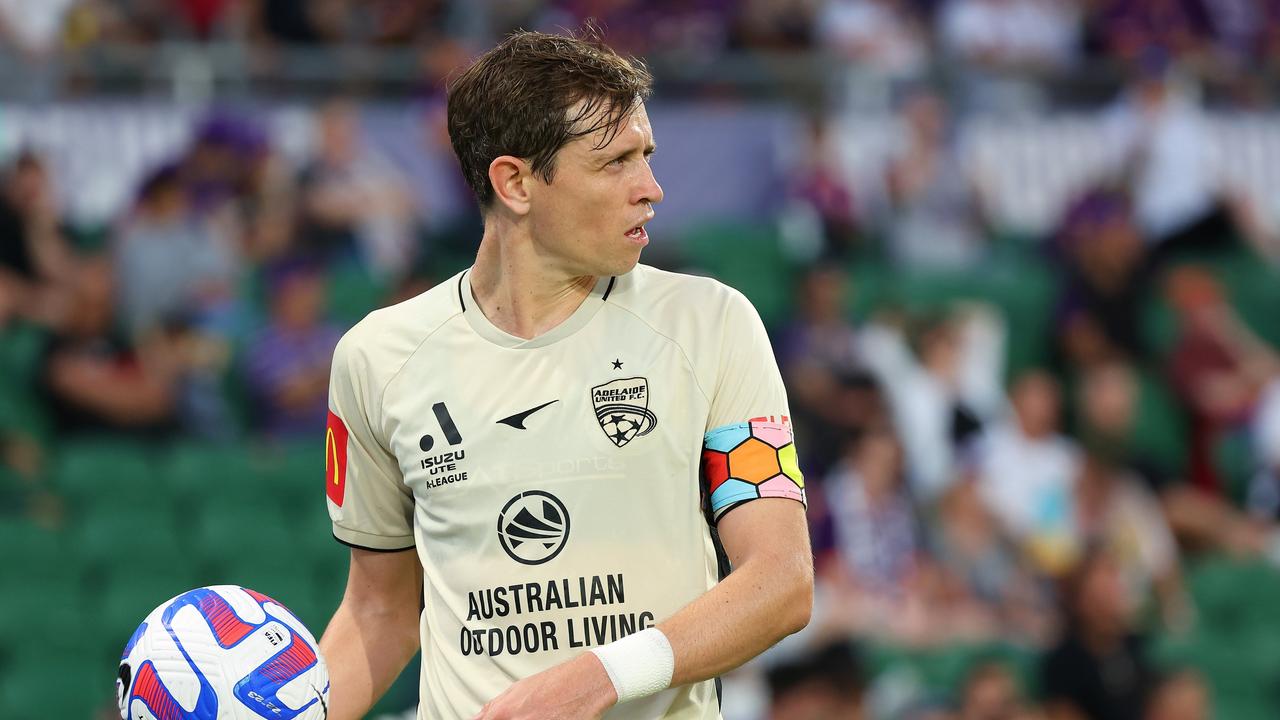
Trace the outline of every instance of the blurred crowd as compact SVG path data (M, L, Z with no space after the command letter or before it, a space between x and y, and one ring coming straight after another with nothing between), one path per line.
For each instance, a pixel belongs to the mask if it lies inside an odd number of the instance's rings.
M859 311L859 267L982 277L1006 248L982 178L957 147L954 109L926 83L910 84L896 105L900 140L864 186L839 166L834 119L817 118L797 137L784 222L804 217L810 240L791 250L795 295L784 318L770 329L789 394L807 481L819 590L806 648L769 664L769 718L948 718L954 720L1197 720L1212 717L1210 687L1192 668L1159 666L1146 650L1154 634L1191 632L1198 615L1184 581L1187 558L1226 555L1280 567L1280 349L1240 309L1218 268L1232 262L1264 268L1278 257L1275 235L1249 202L1208 172L1199 107L1173 70L1180 67L1249 68L1280 54L1280 3L1263 0L920 0L480 3L410 0L392 2L0 0L0 32L34 54L106 40L140 44L177 36L271 43L385 43L427 48L445 65L505 28L571 26L587 15L602 19L611 42L628 52L827 49L906 77L936 52L957 53L977 65L1068 66L1086 56L1131 61L1132 82L1106 115L1116 161L1074 197L1052 231L1013 249L1023 267L1048 269L1052 298L1031 339L1013 332L1007 310L973 296L922 309L883 302ZM97 233L67 223L48 161L31 148L7 159L0 174L0 345L28 332L37 337L29 393L48 425L0 421L0 466L19 480L4 488L7 512L59 524L58 500L41 480L58 440L75 437L313 440L324 423L329 355L351 317L334 288L354 281L374 306L416 294L464 265L480 231L476 222L428 234L411 182L361 143L358 106L339 98L316 112L317 146L304 162L289 161L260 126L229 113L203 119L187 148L146 174L127 209ZM1037 655L1035 677L1026 683L997 658L975 663L953 694L889 692L863 667L862 643L918 648L990 642L1011 644ZM1010 365L1014 342L1048 348L1033 364ZM1151 316L1163 313L1163 336L1153 338ZM677 253L654 258L688 270Z
M932 63L967 62L978 74L1013 70L1065 74L1089 61L1133 62L1154 49L1213 76L1251 84L1251 72L1280 60L1280 4L1272 0L696 0L682 3L665 0L367 0L5 0L0 3L0 43L35 59L108 45L146 47L176 40L232 43L266 51L283 46L414 48L427 80L438 81L467 54L485 48L509 30L573 28L590 16L600 21L616 48L640 56L664 56L690 62L734 52L788 53L818 51L849 60L859 68L897 77L919 76Z

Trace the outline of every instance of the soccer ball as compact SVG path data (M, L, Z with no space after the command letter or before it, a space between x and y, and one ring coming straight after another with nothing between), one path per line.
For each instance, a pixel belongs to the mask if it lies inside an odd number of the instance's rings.
M313 636L289 610L266 595L230 584L193 589L159 605L138 627L124 649L117 679L117 697L122 720L320 720L326 716L329 689L328 672Z

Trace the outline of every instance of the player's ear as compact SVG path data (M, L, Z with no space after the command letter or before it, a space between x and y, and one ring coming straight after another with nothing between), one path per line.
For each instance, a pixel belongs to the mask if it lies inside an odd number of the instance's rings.
M488 170L488 176L495 193L495 201L500 203L517 215L525 215L529 212L530 199L527 180L531 179L531 169L527 161L508 155L502 155L492 161Z

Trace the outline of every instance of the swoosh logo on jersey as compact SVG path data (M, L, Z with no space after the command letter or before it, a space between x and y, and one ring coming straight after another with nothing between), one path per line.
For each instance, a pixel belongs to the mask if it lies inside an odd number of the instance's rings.
M508 425L513 428L522 430L527 429L523 423L530 416L536 412L558 401L557 399L545 403L530 409L496 421L498 423Z

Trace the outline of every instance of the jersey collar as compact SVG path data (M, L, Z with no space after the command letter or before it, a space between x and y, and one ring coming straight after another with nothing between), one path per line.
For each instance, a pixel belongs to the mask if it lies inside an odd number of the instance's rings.
M550 345L573 334L586 325L603 305L618 278L609 276L599 276L592 290L572 315L550 330L532 339L525 339L510 334L494 326L479 308L471 291L470 278L471 268L461 273L457 281L457 300L460 304L464 317L475 332L486 340L502 347L516 349L532 349Z

